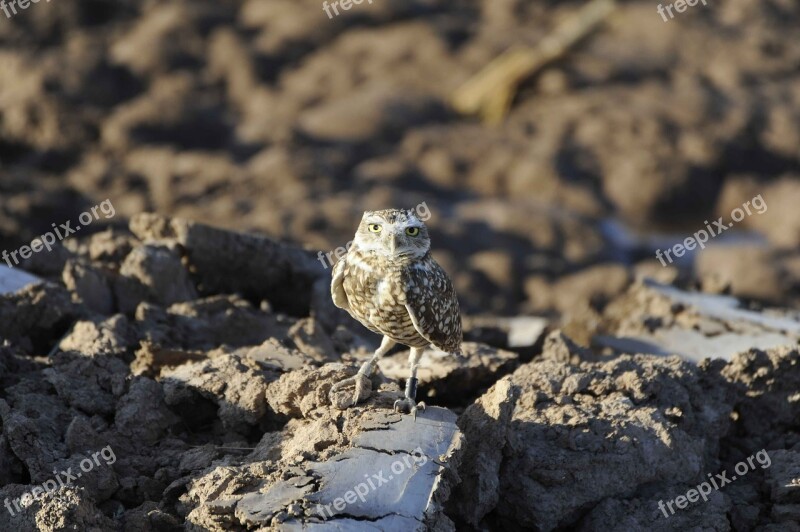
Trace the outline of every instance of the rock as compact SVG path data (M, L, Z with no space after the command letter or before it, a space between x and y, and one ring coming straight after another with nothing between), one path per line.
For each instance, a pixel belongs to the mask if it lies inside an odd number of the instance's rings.
M148 289L149 300L165 307L175 303L197 299L197 292L189 277L189 273L182 263L179 253L175 250L165 246L144 245L134 248L127 256L121 266L120 274L137 280Z
M57 339L75 319L81 316L84 312L78 305L72 302L68 291L61 286L49 283L30 284L15 293L0 296L0 337L17 342L28 341L33 349L47 352Z
M0 435L0 479L2 479L4 485L11 482L16 475L15 458L9 447L8 443L4 436Z
M466 396L477 394L483 388L487 387L499 377L512 371L517 367L519 354L465 341L462 345L462 358L430 348L424 349L417 374L421 391L425 391L438 402L458 404ZM391 356L382 358L379 362L379 368L386 377L399 381L407 379L410 375L409 352L405 351Z
M620 352L635 353L648 353L664 355L677 354L688 360L698 361L706 357L730 359L736 354L754 348L764 349L796 343L800 337L800 320L796 314L785 312L766 313L741 308L740 302L734 297L688 292L673 287L646 280L634 286L625 294L608 305L603 315L601 329L611 334L599 334L592 339L595 344Z
M667 478L676 483L691 481L710 467L721 437L726 433L731 407L729 393L714 369L701 370L675 357L664 359L642 356L623 356L605 363L583 363L577 367L549 361L533 362L519 368L504 385L519 388L519 395L509 415L501 415L506 395L494 388L477 405L496 405L487 417L484 406L468 410L459 422L467 431L479 431L482 425L489 424L500 435L505 434L504 442L497 443L502 449L502 461L496 478L496 466L484 468L476 476L471 469L459 472L464 479L459 491L473 493L496 484L500 487L497 505L490 509L491 497L479 499L481 506L474 508L467 505L458 508L457 518L473 523L490 511L504 527L549 530L576 523L585 508L590 508L609 498L625 498L643 487ZM465 454L479 453L484 442L479 438L470 439L468 433ZM695 405L690 398L703 394L703 405ZM585 484L572 482L574 478L593 478Z
M578 345L561 330L555 330L548 335L545 340L542 352L542 359L568 364L578 365L582 362L589 362L598 361L602 359L591 351Z
M754 349L736 356L722 370L721 374L741 391L736 406L737 416L734 422L737 430L739 447L755 451L766 446L772 449L781 442L788 447L794 442L791 438L788 442L782 442L800 415L800 405L796 391L800 388L800 354L794 345L763 351ZM737 461L743 458L741 451L734 451L733 456Z
M182 501L193 508L186 517L190 527L219 531L229 526L272 527L289 530L320 527L360 530L363 523L371 521L367 526L404 526L414 530L448 529L449 520L441 511L456 480L453 471L459 459L462 439L455 422L455 415L444 409L433 407L418 415L417 420L387 410L374 410L358 413L352 410L341 413L325 406L314 409L315 414L309 418L292 420L283 431L282 446L262 456L258 450L241 465L231 468L216 467L194 481ZM336 424L331 416L344 418L344 424Z
M68 261L76 255L61 242L57 242L52 245L50 251L45 248L44 252L34 253L27 259L20 261L19 268L30 274L49 279L57 278L63 271Z
M154 381L145 377L139 377L132 380L127 393L120 398L116 411L114 425L121 436L128 437L147 445L153 445L164 437L167 430L181 420L167 408L162 386Z
M53 532L61 530L78 528L82 530L111 530L115 528L113 521L104 515L93 503L90 495L75 487L60 487L59 489L45 495L38 501L34 501L21 512L12 516L6 511L0 512L0 527L4 530L13 530L23 532L32 532L36 531ZM12 498L19 497L25 492L24 488L14 488L14 493L9 493L11 486L0 489L0 496Z
M114 312L114 303L113 294L109 282L110 274L82 261L71 259L66 262L62 277L65 285L74 295L76 300L84 304L88 309L99 314L108 315Z
M160 66L165 67L161 50L174 47L174 38L183 26L182 22L191 16L183 6L174 5L162 10L146 10L136 24L116 36L108 52L116 63L123 64L135 72L143 73L154 70Z
M6 391L5 398L10 398L14 395L13 390L16 390L15 386L32 378L36 379L39 375L38 371L42 368L35 360L31 359L28 353L20 346L7 341L0 341L0 389Z
M119 314L105 320L84 320L76 322L68 333L61 340L57 347L64 352L73 351L90 358L103 355L119 357L124 360L131 358L130 354L137 340L137 335L127 318L123 315Z
M149 300L150 296L148 288L137 279L120 275L114 278L112 286L117 306L119 312L124 313L128 315L133 314L140 304Z
M509 378L504 378L496 383L490 390L469 407L459 419L458 425L465 437L464 453L459 468L459 475L463 481L455 488L454 494L449 501L448 514L458 516L472 527L478 527L482 519L498 505L500 493L500 470L512 414L519 394L519 389L512 384Z
M140 347L135 354L135 359L131 364L131 373L135 375L144 375L152 378L158 376L164 368L173 368L191 361L202 361L207 357L206 353L198 351L187 351L180 349L163 347L154 345L149 341L143 341Z
M357 370L353 368L346 368L340 364L328 364L320 368L305 368L284 374L276 381L270 384L266 393L267 400L272 410L278 413L291 417L307 417L313 410L330 404L328 393L332 385L336 382L354 374ZM352 400L352 391L350 395Z
M126 379L129 373L127 365L119 359L102 357L88 358L64 354L59 354L54 357L54 368L48 368L42 373L50 384L55 388L61 398L71 406L90 414L108 415L114 412L117 399L124 393Z
M770 498L773 504L785 506L779 512L785 515L790 507L794 507L792 519L779 519L779 521L791 520L797 522L800 515L796 512L800 507L800 452L787 450L780 449L768 452L764 449L758 458L762 458L766 453L767 459L759 462L765 470L770 491ZM775 511L773 507L773 517L775 517Z
M776 505L772 507L771 517L775 523L784 524L783 526L792 527L796 527L800 521L800 504L794 504L792 505Z
M40 483L52 477L56 461L69 456L63 438L71 418L68 410L58 396L27 393L15 400L9 405L0 399L0 413L3 423L3 434L10 449L17 458L23 462L32 482Z
M322 363L333 361L339 359L332 341L317 321L313 318L305 318L298 321L289 331L289 336L294 342L298 349L315 360Z
M86 249L79 247L80 251L87 254L91 261L104 263L119 264L123 263L124 259L133 249L138 243L136 239L128 232L110 228L92 235L86 244Z
M133 218L130 225L131 231L144 241L174 241L181 245L185 250L190 267L197 277L202 292L206 294L238 292L251 299L267 299L276 306L297 315L307 315L310 306L311 288L315 279L322 275L322 268L311 253L276 242L268 238L249 234L231 232L184 220L167 218L154 214L141 214Z
M455 415L444 409L432 407L417 418L418 424L411 416L402 416L399 420L395 414L371 415L364 421L387 426L361 432L354 442L355 448L333 457L327 462L309 467L310 474L318 479L318 489L306 499L316 506L316 516L327 520L339 515L373 519L393 514L414 519L422 523L435 521L448 495L441 492L452 488L436 484L446 468L454 466L461 443L459 431L455 425ZM364 478L365 472L386 473L386 479L372 477L377 485L373 488ZM357 499L351 502L349 490L355 491L359 488L372 488ZM339 509L341 497L345 497L346 509Z
M298 370L306 366L319 362L318 358L307 355L308 351L302 352L288 348L284 346L274 338L270 338L260 345L252 348L241 348L237 353L244 357L257 362L264 367L283 372Z
M205 351L212 350L224 345L232 347L250 347L261 344L270 338L286 339L293 320L254 308L250 303L237 296L213 296L175 304L166 309L145 303L136 308L136 326L145 331L144 339L161 348L178 349L189 351Z
M226 429L242 431L260 424L267 414L267 402L265 394L268 384L278 376L263 370L258 364L250 360L228 355L223 355L210 360L185 364L174 369L163 371L162 376L166 404L187 416L204 400L209 401L219 408L217 414Z
M70 454L74 454L91 449L98 449L103 447L106 442L92 424L92 419L84 415L75 415L67 428L65 435L65 442Z
M176 517L161 510L156 503L149 501L144 503L140 506L126 512L123 519L123 532L139 532L143 530L175 530L180 529L181 523Z
M651 530L657 532L670 532L676 530L730 530L730 524L727 515L732 509L731 501L721 492L713 491L706 502L702 500L672 514L667 510L667 516L659 509L659 501L663 504L674 497L685 494L691 487L687 486L683 492L661 492L659 496L663 495L663 500L656 497L637 497L632 499L612 498L603 501L591 510L575 529L581 532L588 532L599 530L614 532L624 532L632 530Z
M68 482L80 488L93 502L98 503L106 501L116 492L120 485L112 465L117 461L111 445L100 449L85 449L66 458L54 462L54 470L59 472L59 476L63 482ZM56 479L55 474L51 472L48 478L51 482ZM70 481L69 474L73 474L75 478ZM40 480L34 482L41 483L47 482Z

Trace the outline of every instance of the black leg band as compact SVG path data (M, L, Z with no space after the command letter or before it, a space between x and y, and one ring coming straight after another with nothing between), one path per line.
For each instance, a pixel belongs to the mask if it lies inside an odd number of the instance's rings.
M415 377L410 377L407 381L406 385L405 396L412 399L416 398L418 379Z

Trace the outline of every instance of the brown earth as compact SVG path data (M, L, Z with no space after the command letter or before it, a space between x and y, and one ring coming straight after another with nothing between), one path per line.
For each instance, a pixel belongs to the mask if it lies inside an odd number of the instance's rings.
M766 213L745 218L737 228L765 233L767 253L752 261L762 287L721 274L738 295L775 303L794 302L797 296L800 223L795 207L800 191L800 43L795 37L799 7L790 0L744 0L694 8L665 23L648 2L623 2L605 25L566 57L524 84L504 125L490 129L447 109L451 91L512 43L533 45L582 4L578 2L467 1L455 6L441 0L382 0L356 6L330 21L318 0L199 1L193 2L63 2L35 6L0 24L0 111L0 246L11 249L107 198L119 214L108 222L123 228L126 218L147 210L240 230L254 230L328 252L350 240L363 210L426 202L436 256L453 274L464 304L472 313L564 312L566 303L537 288L609 262L655 263L653 241L620 242L608 222L615 218L637 233L652 236L655 229L671 231L670 246L760 193L769 207ZM728 258L708 255L700 273L720 268ZM584 299L596 306L603 303L590 291Z
M752 310L727 297L685 292L648 280L609 300L590 336L591 349L578 346L566 334L532 318L468 318L462 359L427 351L421 362L421 395L431 406L416 419L392 412L406 369L402 347L383 361L367 402L347 408L348 389L331 404L331 384L351 374L378 340L332 305L326 293L331 278L310 253L272 240L145 213L133 218L128 236L108 232L74 240L64 252L64 282L43 282L0 296L0 420L0 500L9 501L8 512L0 512L0 527L5 530L294 530L334 526L341 530L570 529L591 530L680 530L699 525L712 530L785 530L800 519L793 487L800 482L797 391L800 380L800 317L784 309ZM708 501L670 515L658 508L702 484L715 471L736 471L758 458L735 484L720 491L708 489ZM270 265L246 278L231 272L230 252L245 244L250 265ZM23 498L30 492L49 483L55 488L34 501ZM396 475L370 489L363 478L383 478L390 469ZM83 475L60 487L54 483L71 472ZM298 281L291 291L273 282L282 278Z
M792 0L743 0L695 6L664 23L651 2L623 1L607 21L566 55L523 83L503 124L493 128L455 113L447 103L454 90L510 45L534 46L584 2L373 0L328 19L319 0L59 1L33 4L9 20L0 15L0 250L11 251L108 199L114 209L61 244L18 265L48 282L0 295L0 500L16 498L102 449L112 448L116 458L14 515L0 509L1 530L238 530L279 528L529 530L800 530L797 317L791 309L800 299L800 40L800 6ZM426 352L420 392L432 406L420 443L425 464L403 473L410 489L391 484L325 521L317 511L394 458L413 455L415 426L390 411L406 369L402 348L383 360L372 399L352 410L332 409L326 391L375 347L377 339L331 305L326 268L316 256L349 242L363 210L426 203L435 256L453 277L465 315L465 360L450 360ZM760 195L769 209L750 215L683 262L663 268L654 256ZM772 461L666 519L658 506L765 449Z

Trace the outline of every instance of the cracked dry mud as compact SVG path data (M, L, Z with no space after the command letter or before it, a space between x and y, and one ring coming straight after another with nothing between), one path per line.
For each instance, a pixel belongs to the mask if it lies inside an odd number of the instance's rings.
M619 1L614 15L565 55L522 83L503 124L493 129L448 108L454 90L510 46L536 46L583 1L473 0L379 0L358 5L329 21L318 0L78 0L34 3L10 20L0 14L0 250L12 250L108 198L117 212L11 270L0 264L0 503L11 502L108 446L117 457L13 513L0 507L0 531L361 530L800 531L800 316L800 39L800 3L793 0L737 0L709 3L665 24L648 1ZM369 400L343 411L327 403L331 385L356 372L378 341L329 300L330 271L317 256L347 243L364 210L427 202L434 255L453 279L465 316L465 358L452 359L432 350L424 352L418 398L430 405L415 423L392 412L407 371L408 352L398 347L382 360ZM684 263L661 268L652 251L675 243L760 193L769 211L747 217ZM658 507L765 448L772 461L667 518Z
M450 530L474 528L611 530L692 528L779 530L800 519L795 488L800 462L799 414L800 354L795 347L800 324L795 313L779 309L747 309L733 298L685 291L650 281L635 283L606 306L589 347L581 347L563 330L549 330L539 320L468 318L464 357L445 359L436 351L425 352L420 389L431 406L416 419L393 412L406 353L400 349L383 360L368 401L343 411L328 404L331 385L354 373L376 340L356 324L338 319L339 310L314 294L330 273L313 267L313 256L297 248L186 221L145 215L131 221L132 233L95 234L66 252L70 277L18 287L15 271L0 269L6 288L0 299L0 383L3 393L0 403L0 500L13 500L107 445L117 459L32 502L19 513L0 512L0 529L17 530L303 530ZM311 276L293 301L268 298L273 287L247 297L232 295L250 282L227 276L227 251L246 242L254 264L271 263L280 279ZM700 504L664 519L657 502L671 499L763 448L773 457L769 469L757 468ZM693 361L692 350L711 348L725 357ZM180 278L179 303L158 289ZM218 249L185 236L213 233ZM685 355L646 354L642 346Z

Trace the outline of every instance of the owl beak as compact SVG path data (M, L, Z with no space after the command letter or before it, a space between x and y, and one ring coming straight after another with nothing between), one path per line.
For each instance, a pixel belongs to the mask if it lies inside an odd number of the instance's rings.
M389 242L389 248L391 253L394 254L397 247L397 235L393 233L390 237Z

